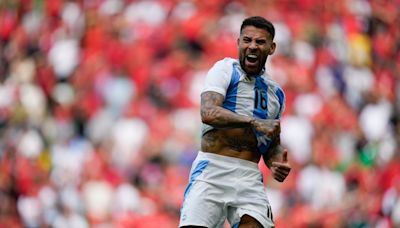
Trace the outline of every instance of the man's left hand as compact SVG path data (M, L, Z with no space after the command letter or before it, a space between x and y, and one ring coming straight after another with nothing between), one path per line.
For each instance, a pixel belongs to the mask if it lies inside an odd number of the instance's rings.
M289 174L291 170L291 167L289 163L288 162L288 157L287 159L288 153L287 149L286 148L282 154L282 160L280 161L276 161L272 162L270 169L273 177L274 177L274 179L280 182L283 182Z

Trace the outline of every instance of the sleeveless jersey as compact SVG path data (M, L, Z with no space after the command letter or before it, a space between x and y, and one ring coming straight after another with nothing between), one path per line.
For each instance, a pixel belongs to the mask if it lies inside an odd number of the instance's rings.
M202 92L213 91L222 94L225 98L223 104L224 108L241 115L251 116L262 119L280 119L285 107L285 96L281 87L267 75L265 71L261 72L261 74L257 76L247 76L237 59L226 58L215 63L215 64L208 72L205 80L205 84ZM258 132L253 129L258 142L258 149L261 154L266 153L271 142L269 138ZM213 127L203 123L202 128L202 135L213 129Z

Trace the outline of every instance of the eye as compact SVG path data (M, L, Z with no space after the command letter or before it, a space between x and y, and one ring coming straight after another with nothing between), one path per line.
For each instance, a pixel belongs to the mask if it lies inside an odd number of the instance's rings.
M251 39L247 38L243 38L243 42L246 43L252 42L251 41Z
M256 43L260 45L262 45L266 44L266 40L256 40Z

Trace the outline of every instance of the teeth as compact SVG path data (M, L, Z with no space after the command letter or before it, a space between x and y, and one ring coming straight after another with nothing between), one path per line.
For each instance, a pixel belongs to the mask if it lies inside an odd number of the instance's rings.
M250 53L247 57L253 58L257 58L257 55L251 54Z

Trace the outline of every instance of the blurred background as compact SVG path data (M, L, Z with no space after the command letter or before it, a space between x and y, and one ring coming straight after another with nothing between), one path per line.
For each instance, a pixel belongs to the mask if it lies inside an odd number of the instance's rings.
M222 57L237 57L236 41L242 20L249 15L262 15L275 24L277 51L267 62L267 72L283 87L287 99L286 110L282 119L282 142L289 150L289 159L294 169L283 185L270 178L268 169L261 164L277 227L400 227L400 128L399 124L400 70L400 0L267 0L206 0L0 0L0 227L118 227L177 227L180 207L191 164L199 148L200 133L199 100L203 81L208 69Z

